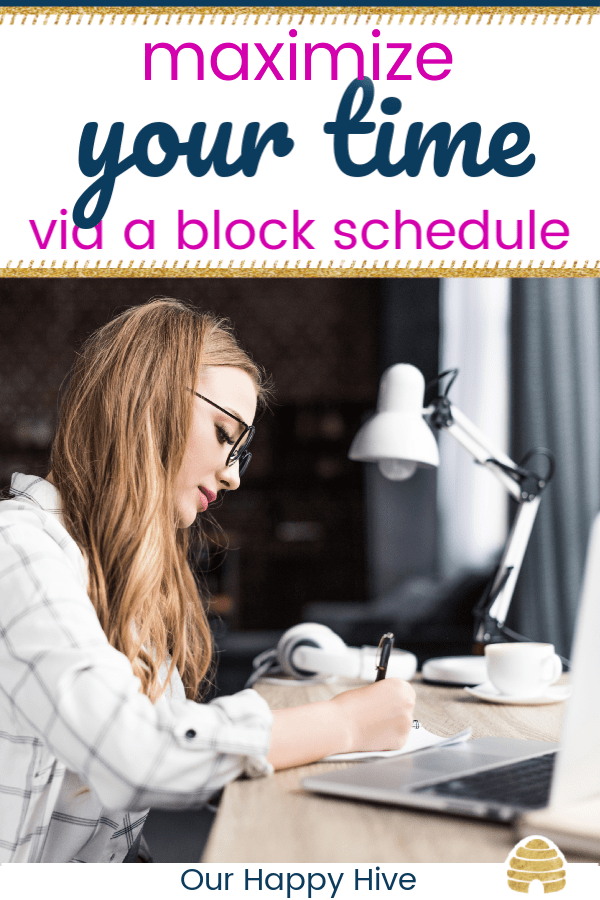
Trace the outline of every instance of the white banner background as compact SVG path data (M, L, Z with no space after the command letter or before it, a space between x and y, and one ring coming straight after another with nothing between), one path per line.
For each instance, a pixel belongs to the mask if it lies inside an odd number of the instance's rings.
M599 130L595 101L600 72L600 15L512 15L446 14L413 16L390 10L391 15L214 15L198 12L179 15L58 15L50 10L35 15L3 15L0 27L0 73L3 85L4 139L0 148L0 171L3 212L0 222L0 267L103 266L249 266L426 267L598 267L600 255L596 167ZM453 133L472 120L483 126L478 162L487 159L490 138L500 125L517 120L531 131L530 147L514 163L535 152L535 167L525 176L507 178L492 172L477 179L464 175L460 149L446 177L435 176L430 148L419 175L350 177L339 170L334 159L332 135L323 132L324 123L334 120L343 91L356 75L355 53L342 50L338 81L332 81L329 53L321 50L314 53L312 81L304 81L303 43L359 43L365 52L366 74L371 74L371 47L377 40L381 49L381 80L375 83L375 100L364 121L395 123L392 161L403 156L406 131L412 122L424 122L424 133L438 122L449 122ZM195 122L207 122L203 153L208 153L221 122L234 123L228 162L238 157L245 124L260 121L260 133L277 121L287 122L295 147L289 155L277 159L268 145L255 176L192 177L182 156L170 173L155 179L132 169L119 176L103 226L103 249L79 249L71 238L73 205L91 181L79 172L77 150L85 123L100 123L94 154L100 153L113 122L125 123L121 158L130 153L139 129L155 121L169 123L183 143ZM490 247L469 250L455 240L450 248L438 250L426 243L426 227L435 219L448 219L456 228L467 219L481 220L484 208L490 211ZM220 81L210 70L210 52L223 42L250 43L249 80ZM154 51L151 81L144 79L144 44L197 42L205 52L205 81L197 81L195 52L186 49L179 54L179 80L171 81L168 51ZM416 51L430 41L446 44L453 56L450 75L439 82L426 80L417 73ZM199 250L179 249L177 221L180 208L185 219L201 219L208 227L207 243ZM124 239L124 229L133 219L154 220L154 248L132 249ZM250 221L257 232L253 245L241 250L226 245L224 227L235 218ZM540 226L550 218L566 221L571 235L562 250L542 246ZM385 44L410 41L412 49L401 69L411 80L386 82L385 75L396 54ZM263 60L253 46L260 41L269 52L281 41L284 45L275 61L284 77L280 82L270 73L254 81ZM404 227L401 248L394 247L394 216L397 209L423 226L423 249L416 248L414 226ZM334 225L341 218L356 223L357 246L351 250L335 247ZM361 163L372 157L378 132L350 138L352 159ZM273 252L260 244L259 227L267 219L280 219L288 229L270 226L268 241L288 240L285 246ZM523 249L503 250L496 243L494 222L501 219L505 244L515 242L517 220L523 220ZM303 233L313 247L292 247L292 221L295 208L302 223L315 220ZM369 230L371 244L390 239L386 247L372 251L360 241L360 227L373 218L389 224L389 231L376 224ZM292 41L298 46L298 81L289 81L288 51ZM379 103L388 96L402 99L401 113L384 116ZM221 69L236 72L240 55L230 50L220 54ZM529 249L529 210L536 210L536 248ZM221 210L221 248L214 247L214 209ZM57 222L44 250L40 249L29 220L44 239L53 220ZM130 234L136 244L146 243L148 230L137 224ZM231 237L239 245L248 238L247 226L237 225ZM201 229L192 225L185 233L188 243L199 242ZM471 244L481 240L481 229L472 225L465 235ZM66 248L61 247L61 222L68 222ZM95 232L85 230L79 240L91 245ZM150 157L157 162L164 156L156 144Z
M153 900L164 898L184 900L225 897L253 900L288 900L288 874L290 878L289 900L331 900L333 891L328 875L338 884L334 900L358 900L369 897L405 897L414 900L479 900L483 896L488 900L510 900L518 895L507 887L506 864L380 864L341 865L337 864L234 864L205 864L166 864L147 867L98 866L91 877L87 867L65 864L46 866L0 866L0 890L3 896L32 900L41 896L48 898L65 898L84 897L88 900L105 900L107 893L116 898L144 897ZM566 886L557 894L562 900L584 900L598 896L600 869L592 864L567 864ZM386 875L389 884L397 874L392 888L388 890L380 877L380 888L376 889L377 868ZM361 878L367 878L370 870L373 878L371 891L363 880L356 889L355 874L357 869ZM541 883L533 882L528 897L544 896ZM262 872L262 891L257 881L245 882L246 869L253 880ZM194 889L183 888L182 877L187 870L184 881L191 886L199 885L198 871L202 876L202 885ZM414 876L414 882L409 878L403 879L404 889L398 885L403 874ZM309 874L313 873L311 898L308 890ZM319 873L324 876L325 886L320 890L316 887L322 883ZM225 890L225 873L232 873ZM221 873L221 890L217 888ZM282 889L277 888L281 876ZM207 889L207 874L211 888Z

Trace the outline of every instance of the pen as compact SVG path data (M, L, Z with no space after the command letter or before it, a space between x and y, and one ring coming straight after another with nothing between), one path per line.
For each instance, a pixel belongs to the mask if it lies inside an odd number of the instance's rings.
M385 679L390 655L394 642L394 633L388 632L383 635L379 643L378 649L379 651L379 659L376 668L376 682Z

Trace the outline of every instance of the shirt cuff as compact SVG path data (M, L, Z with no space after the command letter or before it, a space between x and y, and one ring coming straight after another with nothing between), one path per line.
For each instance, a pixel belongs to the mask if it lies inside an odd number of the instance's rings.
M274 768L267 758L270 747L273 716L267 701L252 689L247 689L232 695L220 698L212 702L219 706L238 723L238 728L242 727L246 735L246 740L252 745L249 752L243 756L241 775L250 778L262 777L273 774Z
M265 756L261 757L247 758L243 774L249 778L257 778L272 775L274 772L274 767Z

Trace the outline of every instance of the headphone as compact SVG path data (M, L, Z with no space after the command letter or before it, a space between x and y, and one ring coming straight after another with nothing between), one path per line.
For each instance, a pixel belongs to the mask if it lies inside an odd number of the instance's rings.
M253 660L254 671L245 687L249 687L266 674L284 674L298 680L313 678L317 676L340 676L374 682L378 649L374 647L347 647L343 640L328 627L317 623L301 623L286 631L275 648L265 651ZM410 652L392 649L387 670L389 676L410 680L415 674L417 667L417 658Z

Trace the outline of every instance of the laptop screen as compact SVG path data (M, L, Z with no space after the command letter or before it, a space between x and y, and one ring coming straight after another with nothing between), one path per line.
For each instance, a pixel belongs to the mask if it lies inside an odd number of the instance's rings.
M558 757L550 797L550 805L569 803L600 795L600 654L599 650L600 634L600 514L593 523L589 542L582 590L573 645L571 678L572 694L568 701Z

